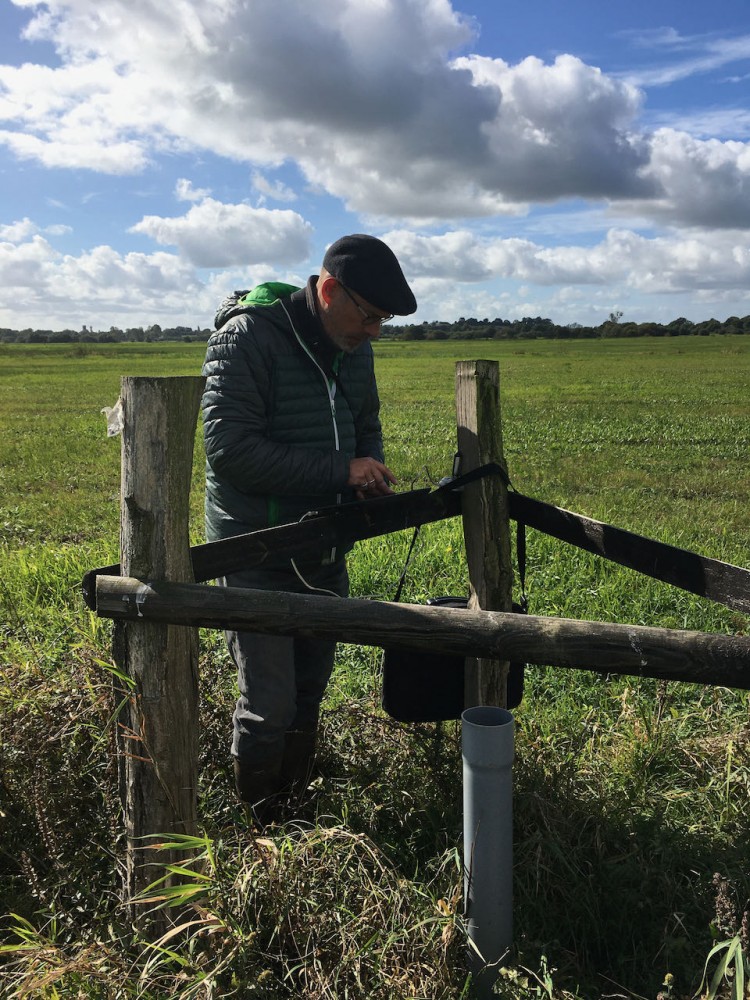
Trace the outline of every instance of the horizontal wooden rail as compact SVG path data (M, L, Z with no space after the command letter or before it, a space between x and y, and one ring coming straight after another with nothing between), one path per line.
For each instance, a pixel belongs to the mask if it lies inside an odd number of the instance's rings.
M664 543L511 491L508 496L511 518L565 542L648 576L719 603L745 614L750 614L750 570Z
M275 560L298 558L302 555L319 555L335 547L348 547L356 541L455 516L462 512L462 493L444 489L432 491L422 489L343 505L326 510L302 521L193 546L190 551L194 581L202 582L255 566L261 566L271 558ZM511 519L624 566L750 615L750 570L729 564L660 542L511 491L507 496ZM95 609L95 582L98 575L114 576L120 573L119 564L88 570L83 579L82 588L85 601L91 609Z
M680 630L483 611L474 611L353 599L162 582L145 582L126 577L98 576L96 584L96 612L104 617L166 622L181 625L330 639L363 645L426 649L448 654L500 659L591 670L603 674L621 674L750 689L750 638Z

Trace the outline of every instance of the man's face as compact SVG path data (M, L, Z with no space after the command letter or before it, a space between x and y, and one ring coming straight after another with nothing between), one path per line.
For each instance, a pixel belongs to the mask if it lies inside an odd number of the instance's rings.
M377 339L381 332L381 322L391 318L336 281L332 288L327 306L321 315L322 324L328 336L340 350L350 353L367 341Z

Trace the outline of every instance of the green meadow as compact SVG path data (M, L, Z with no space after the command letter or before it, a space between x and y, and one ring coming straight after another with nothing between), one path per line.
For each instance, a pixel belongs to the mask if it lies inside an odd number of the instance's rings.
M380 710L378 649L343 644L325 706L320 771L302 817L257 836L249 832L232 793L228 744L235 680L219 633L201 632L201 842L194 845L183 874L200 920L154 949L128 927L118 898L123 847L116 772L109 624L85 609L78 585L85 570L117 560L120 439L107 437L103 408L115 405L121 376L199 374L202 344L133 344L0 345L0 996L11 998L303 997L444 998L472 996L463 961L460 729L457 724L403 726ZM516 998L731 996L740 1000L750 965L750 703L747 692L528 666L524 701L515 714L515 943L498 980L499 995ZM584 341L379 343L376 353L388 463L404 488L434 484L451 469L455 443L455 361L483 357L500 362L503 447L514 486L532 497L743 567L750 564L750 337L715 336ZM526 585L531 613L746 635L748 618L530 531ZM402 597L409 602L468 590L460 524L457 519L422 529ZM401 533L357 545L349 560L353 595L392 598L411 538ZM191 541L202 541L202 444L197 432L190 523Z

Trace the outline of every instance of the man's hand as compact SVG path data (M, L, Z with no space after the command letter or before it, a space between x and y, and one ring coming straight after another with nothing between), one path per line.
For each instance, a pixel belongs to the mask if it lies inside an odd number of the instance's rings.
M386 466L373 458L354 458L350 463L348 485L354 487L357 498L361 500L392 493L391 483L396 484L397 480L392 471Z

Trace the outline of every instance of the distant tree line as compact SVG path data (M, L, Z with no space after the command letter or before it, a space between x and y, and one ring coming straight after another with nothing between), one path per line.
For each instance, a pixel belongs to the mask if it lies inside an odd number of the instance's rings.
M398 340L441 340L458 339L463 340L484 339L507 340L544 338L557 339L577 339L620 338L649 336L654 337L721 334L739 334L750 333L750 316L740 317L733 316L722 322L712 319L696 323L683 317L678 318L667 324L652 322L623 322L623 314L619 311L610 314L609 319L597 326L584 326L578 323L559 325L544 317L525 317L519 320L462 318L453 323L438 322L404 325L389 324L383 328L382 336Z
M207 329L193 328L182 326L163 328L156 323L148 327L134 327L123 329L112 326L106 331L97 331L85 324L80 330L65 329L60 331L33 329L28 328L20 331L0 328L0 342L11 343L103 343L181 341L185 342L198 341L206 342L211 332Z
M518 320L463 317L452 323L438 321L415 324L387 324L382 331L382 338L405 341L462 340L523 340L540 338L561 339L582 339L673 336L750 333L750 316L740 317L732 316L722 322L712 319L696 323L681 316L667 324L651 322L636 323L623 321L623 313L618 311L610 314L608 319L598 326L586 326L576 323L559 325L544 317L524 317ZM167 328L154 324L148 327L117 328L113 326L107 331L97 331L85 325L79 330L66 329L61 331L26 329L19 331L0 328L0 343L102 343L180 341L187 342L207 340L212 330L180 326Z

